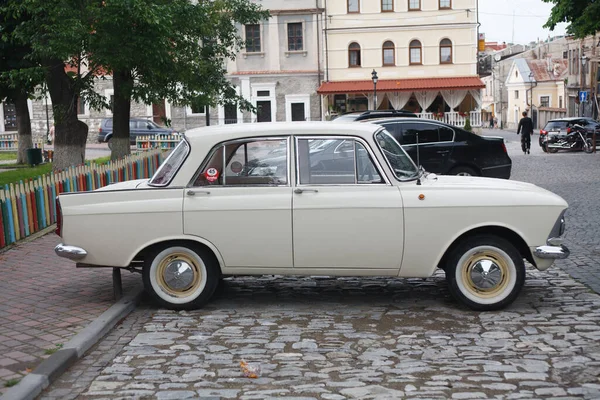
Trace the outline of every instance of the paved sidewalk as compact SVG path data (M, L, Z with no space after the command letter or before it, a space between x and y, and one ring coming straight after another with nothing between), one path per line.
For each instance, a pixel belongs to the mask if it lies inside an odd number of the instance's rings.
M36 367L46 358L98 317L115 303L113 297L111 269L76 269L74 262L55 256L54 247L60 240L53 232L42 237L19 245L0 254L0 396L8 390L7 383L14 383ZM141 287L141 276L124 271L122 275L124 296Z

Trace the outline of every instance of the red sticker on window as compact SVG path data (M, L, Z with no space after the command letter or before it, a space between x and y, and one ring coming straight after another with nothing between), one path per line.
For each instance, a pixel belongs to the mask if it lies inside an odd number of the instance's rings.
M207 181L212 183L218 180L219 174L218 170L215 168L210 168L205 172L205 176Z

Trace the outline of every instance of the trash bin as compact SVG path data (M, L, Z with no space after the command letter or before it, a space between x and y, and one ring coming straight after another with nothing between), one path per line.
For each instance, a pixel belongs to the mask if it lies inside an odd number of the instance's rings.
M26 150L27 160L28 164L32 166L38 165L42 163L42 149L40 148L29 148Z

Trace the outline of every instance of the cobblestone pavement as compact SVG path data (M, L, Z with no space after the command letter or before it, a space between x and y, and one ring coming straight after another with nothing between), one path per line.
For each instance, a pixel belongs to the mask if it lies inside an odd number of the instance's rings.
M54 253L54 247L59 241L59 237L51 233L38 239L21 244L0 254L0 396L7 390L7 386L15 383L105 311L114 303L112 289L111 270L89 269L76 269L73 262L57 257ZM123 289L125 294L142 284L140 277L127 273L123 273Z
M204 309L190 312L155 310L151 318L147 310L140 310L65 375L43 394L42 399L182 399L186 398L293 399L335 399L446 398L461 399L600 398L600 297L557 268L547 272L529 271L525 288L515 303L503 312L481 313L466 310L450 299L442 273L429 280L415 279L239 278L228 281L224 295ZM245 378L239 364L242 359L261 368L257 379Z

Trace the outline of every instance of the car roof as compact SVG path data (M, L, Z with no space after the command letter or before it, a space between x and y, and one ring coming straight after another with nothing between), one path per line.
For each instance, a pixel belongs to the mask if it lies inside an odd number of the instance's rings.
M273 122L233 124L195 128L186 131L185 135L192 144L196 142L211 143L211 145L222 141L239 139L248 137L267 136L283 136L292 134L299 135L316 135L349 136L371 137L381 127L364 124L360 124L336 123L335 120L330 122L315 121L287 122Z
M587 117L567 117L563 118L559 118L551 119L547 122L569 122L577 120L591 120L597 122L593 118Z

